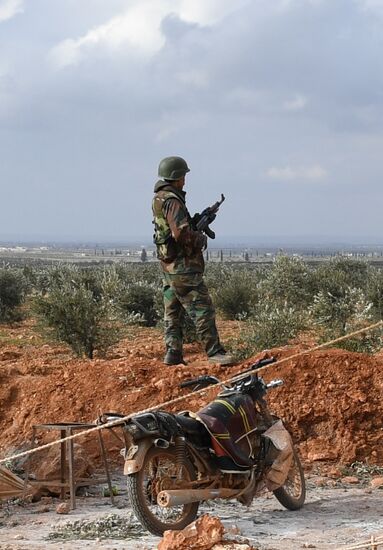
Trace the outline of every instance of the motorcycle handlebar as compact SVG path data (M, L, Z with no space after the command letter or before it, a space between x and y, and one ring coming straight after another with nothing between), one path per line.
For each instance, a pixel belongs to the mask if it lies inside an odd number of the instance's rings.
M102 414L96 419L95 423L99 425L101 424L105 424L112 421L116 421L121 418L123 418L127 415L121 413L113 412L106 412Z
M195 379L188 380L180 383L179 388L184 388L196 385L209 385L216 384L220 381L215 377L206 375L207 376L202 376Z
M276 379L278 380L274 380L267 384L266 383L266 388L269 389L270 389L281 386L284 383L282 379Z
M270 357L272 358L268 358L262 359L256 362L251 366L249 370L256 370L265 366L273 363L276 362L277 359L274 357Z
M206 376L201 376L197 378L184 381L179 384L179 388L185 388L193 386L197 386L201 388L216 384L220 382L219 379L213 376L205 375ZM245 373L253 371L272 363L276 362L276 358L272 357L268 358L262 359L253 364L250 368L243 372Z

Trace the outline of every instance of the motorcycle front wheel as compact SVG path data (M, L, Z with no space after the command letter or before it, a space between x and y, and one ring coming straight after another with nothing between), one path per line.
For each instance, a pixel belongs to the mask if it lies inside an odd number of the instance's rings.
M284 484L273 492L278 501L287 509L292 511L300 509L303 505L305 501L306 491L304 472L297 452L294 447L293 452L293 460L286 480Z
M181 488L177 481L177 471L175 450L171 448L165 449L153 447L146 454L143 465L140 471L127 477L127 489L133 511L140 523L151 533L158 536L162 536L165 530L182 530L196 518L199 502L166 508L157 505L157 495L163 490L177 489ZM196 479L195 469L190 460L186 458L183 466L182 479L186 481L192 481Z

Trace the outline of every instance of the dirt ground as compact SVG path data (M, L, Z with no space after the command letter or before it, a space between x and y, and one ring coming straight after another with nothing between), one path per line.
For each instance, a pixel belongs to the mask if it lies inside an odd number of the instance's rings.
M358 542L383 532L382 490L369 488L368 484L349 484L341 480L335 481L326 477L310 474L308 478L308 491L306 503L302 510L295 512L287 512L272 495L256 499L249 509L233 502L211 502L202 506L199 511L219 517L228 531L235 527L239 527L239 535L235 538L240 542L247 541L258 550L293 550L301 548L334 549ZM108 499L95 496L77 499L78 508L64 516L57 515L55 509L58 499L48 503L35 503L24 508L18 505L4 506L0 511L0 550L86 549L147 550L156 548L160 539L143 530L132 515L122 484L117 499L117 507L113 507ZM112 513L124 519L131 527L131 535L124 539L96 537L92 540L47 540L50 534L54 533L59 526L76 521L103 521ZM114 479L113 484L119 483Z
M356 461L383 466L383 380L382 375L383 355L370 356L332 349L312 353L264 371L264 379L283 378L284 386L269 393L270 408L284 419L292 433L309 476L308 503L301 512L284 512L275 499L257 499L249 510L233 504L214 504L208 511L221 517L226 525L237 523L245 536L261 549L334 548L383 531L382 490L344 483L345 467ZM189 365L169 368L162 365L163 345L161 332L151 329L132 329L131 335L109 351L107 357L88 360L75 358L67 347L44 343L29 320L11 329L0 327L0 457L8 456L13 452L27 447L33 425L48 422L92 422L101 412L112 411L131 413L188 393L177 386L182 380L208 373L224 379L243 370L256 358L250 359L230 369L209 365L198 344L188 344L184 352ZM0 548L86 548L153 548L159 540L142 533L133 542L113 540L107 543L94 541L49 543L43 539L56 523L75 519L100 517L112 512L126 516L126 503L121 495L121 509L111 508L106 499L90 497L81 501L77 510L68 516L57 516L52 505L47 512L39 512L39 503L25 507L13 506L9 515L6 506L0 510ZM215 395L216 389L202 397L190 396L173 409L197 410ZM122 470L118 455L122 444L109 437L107 443L109 452L117 466L116 474ZM92 461L98 463L99 455L95 437L81 442ZM279 358L286 357L306 348L303 344L272 350L272 354ZM237 332L238 324L234 322L219 323L223 341ZM35 462L43 469L50 461L40 456ZM40 435L39 442L47 440Z

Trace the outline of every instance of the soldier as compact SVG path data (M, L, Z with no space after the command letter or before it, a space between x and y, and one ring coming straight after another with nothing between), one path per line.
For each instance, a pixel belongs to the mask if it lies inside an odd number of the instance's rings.
M233 357L226 353L220 342L215 320L215 311L207 288L203 280L204 266L203 251L207 245L207 235L193 229L192 219L186 207L184 187L186 173L190 171L185 160L180 157L165 157L159 164L158 174L161 179L155 184L152 206L155 226L154 241L157 247L157 255L160 261L163 274L163 289L165 313L165 337L166 353L163 362L168 365L185 364L183 357L183 345L182 324L185 310L195 324L198 337L205 347L209 362L222 365L230 365L234 362Z

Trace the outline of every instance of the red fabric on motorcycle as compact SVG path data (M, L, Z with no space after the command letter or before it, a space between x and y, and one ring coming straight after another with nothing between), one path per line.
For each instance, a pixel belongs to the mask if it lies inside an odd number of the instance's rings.
M248 467L254 464L253 456L253 451L249 435L256 428L257 422L253 399L249 396L238 392L234 392L227 395L219 395L214 401L204 408L199 411L196 416L203 422L213 438L214 443L212 446L215 450L218 443L223 452L228 456L238 465L242 467Z

